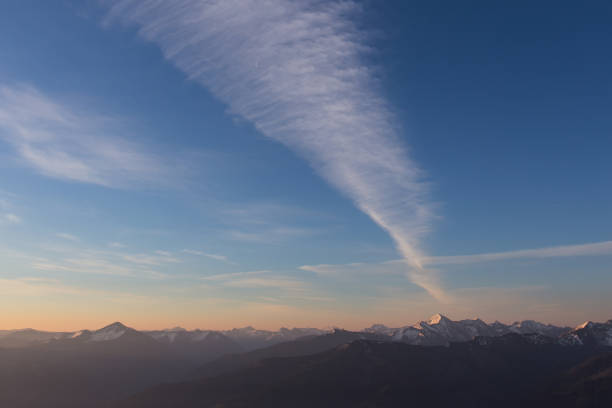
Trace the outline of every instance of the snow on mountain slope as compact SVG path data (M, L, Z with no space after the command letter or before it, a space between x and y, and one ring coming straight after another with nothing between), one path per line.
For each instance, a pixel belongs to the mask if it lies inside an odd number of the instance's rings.
M497 321L491 324L486 323L480 319L469 319L454 321L441 314L436 314L427 321L422 321L414 325L394 329L381 325L374 325L364 331L388 336L393 340L415 345L426 345L430 346L439 345L447 346L452 342L459 342L468 341L478 337L491 337L503 335L508 333L527 334L537 334L557 338L560 334L568 332L570 328L558 327L544 324L533 321L516 322L510 325L506 325Z
M124 335L128 329L127 327L120 323L116 322L92 333L90 340L96 342L103 341L107 341L114 340Z
M578 326L573 330L563 335L559 339L559 343L566 345L577 345L600 346L612 347L612 320L608 320L606 323L596 323L588 321Z
M282 328L277 331L260 330L249 326L242 328L236 328L220 332L240 345L246 350L250 350L296 339L301 337L313 335L319 335L328 333L332 330L325 330L313 328L296 328L290 329L286 328Z
M205 341L211 342L214 341L231 341L228 336L226 336L220 332L216 331L195 329L190 331L179 327L156 331L147 331L143 332L161 343L174 344L195 343Z
M536 333L546 335L552 337L557 337L561 335L570 331L570 327L559 327L547 324L543 324L532 320L527 320L520 322L515 322L509 326L508 325L508 330L511 332L522 334Z
M176 327L174 328L161 330L151 331L144 331L144 333L150 336L156 340L165 343L174 343L178 336L182 336L189 331L181 327Z
M136 332L135 330L127 327L120 322L116 322L95 331L83 330L74 334L72 337L72 339L84 342L103 342L108 341L115 340L125 335L128 331Z
M148 338L177 350L182 349L197 350L201 352L213 349L220 353L247 351L295 340L302 337L315 336L332 333L332 329L298 328L282 328L277 331L259 330L250 326L222 331L200 330L189 330L179 327L169 329L152 331L138 331L128 327L119 322L116 322L97 330L84 330L77 332L44 332L31 329L0 331L0 347L23 347L38 344L43 344L58 340L99 343L122 339L139 342ZM365 334L376 334L381 340L396 341L414 345L437 346L447 346L452 342L470 341L477 337L495 337L513 333L524 336L537 335L534 339L541 340L542 335L556 340L559 344L570 345L581 345L612 346L612 319L605 323L595 323L588 321L573 329L545 324L530 320L505 324L496 321L488 324L480 319L467 319L454 321L441 314L436 314L427 320L397 328L376 324L362 331Z

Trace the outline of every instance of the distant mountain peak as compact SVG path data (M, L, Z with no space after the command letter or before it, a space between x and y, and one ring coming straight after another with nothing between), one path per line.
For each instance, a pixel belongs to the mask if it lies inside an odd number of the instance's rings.
M96 331L99 331L113 329L127 329L129 328L122 323L118 321L116 321Z
M585 322L577 326L576 326L575 330L584 329L589 327L593 325L593 322L591 321L585 321Z
M439 324L442 322L451 321L447 317L439 313L436 314L430 317L427 323L431 325L434 324Z
M115 322L95 331L90 334L89 340L93 342L114 340L124 335L130 329L126 326L120 322Z

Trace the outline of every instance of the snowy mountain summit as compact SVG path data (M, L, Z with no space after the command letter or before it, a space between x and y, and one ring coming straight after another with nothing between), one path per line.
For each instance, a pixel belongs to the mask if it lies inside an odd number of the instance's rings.
M125 334L130 330L135 331L134 329L131 329L119 322L116 322L94 331L84 330L74 333L71 337L76 340L82 341L93 342L100 342L114 340L119 338Z
M201 353L212 350L217 354L247 351L308 337L314 337L333 333L332 329L298 328L282 328L276 331L255 329L251 326L220 331L195 329L189 330L179 327L161 330L147 331L138 331L119 322L115 322L97 330L84 330L76 332L45 332L29 329L0 331L0 347L21 347L52 342L69 342L102 344L108 342L125 344L160 345L175 350L186 350L190 353ZM612 319L602 324L588 321L574 328L556 326L529 320L505 324L498 321L487 323L480 319L453 320L442 314L435 314L428 319L414 324L395 328L377 324L361 331L367 337L373 335L381 341L401 342L413 345L434 346L447 346L451 343L470 341L479 337L496 337L512 334L532 337L541 341L543 335L562 345L587 345L612 347Z
M578 326L573 330L563 335L559 340L560 343L566 345L577 345L600 346L605 346L612 347L612 319L604 323L597 323L588 321Z
M559 327L540 323L528 320L507 325L499 322L488 324L480 319L469 319L454 321L441 314L435 314L426 321L422 321L411 326L406 326L398 328L389 328L383 325L374 325L364 331L389 336L394 340L415 345L434 346L438 345L447 346L452 342L460 342L469 341L477 337L493 337L511 333L522 334L535 334L548 336L554 338L570 331L570 327Z

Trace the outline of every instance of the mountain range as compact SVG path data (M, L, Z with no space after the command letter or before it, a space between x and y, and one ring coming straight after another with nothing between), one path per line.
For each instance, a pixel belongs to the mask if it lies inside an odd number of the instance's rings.
M602 323L587 322L575 328L560 327L529 321L506 324L496 322L488 324L479 319L454 321L438 314L425 321L397 328L375 325L360 331L333 329L281 329L277 331L257 330L251 327L224 331L172 329L152 331L139 331L116 322L100 329L74 332L46 332L30 329L0 331L0 406L19 408L58 407L105 407L115 404L122 407L159 406L271 407L278 406L397 406L398 398L408 397L403 390L419 393L425 389L435 393L435 375L442 375L441 389L447 395L453 395L452 382L470 378L478 385L490 378L507 381L507 386L527 387L524 395L533 401L566 395L556 402L561 407L570 397L579 400L592 389L606 389L612 368L604 354L612 352L612 320ZM468 386L459 393L457 406L469 406L469 391L478 396L478 390ZM496 382L482 397L501 405L491 396L508 390ZM355 392L355 405L339 403L343 394ZM438 398L429 406L447 406L448 400ZM426 399L412 395L413 400L426 403ZM357 400L370 401L371 405L357 404ZM312 395L327 396L319 401ZM590 364L588 358L601 358ZM426 377L420 379L418 367Z
M138 331L116 322L96 331L85 330L74 332L48 332L31 329L0 331L0 347L25 347L63 341L87 341L96 342L113 340L126 335L132 337L139 333L160 343L176 349L189 348L198 344L206 344L210 348L219 347L219 353L250 351L308 336L318 336L330 333L338 329L294 328L282 328L277 331L259 330L252 327L236 328L224 331L204 330L188 330L178 327L169 329L152 331ZM446 346L453 342L469 341L479 336L493 337L510 333L525 334L535 333L557 339L564 344L578 344L582 342L612 345L612 320L602 323L586 322L574 328L550 325L528 320L506 324L497 321L489 324L479 319L469 319L454 321L441 314L436 314L428 320L397 328L391 328L378 323L355 333L374 334L385 340L401 342L414 345L433 346L441 345Z
M383 342L368 340L355 340L318 353L292 357L270 357L253 364L222 374L178 383L158 385L116 403L116 408L222 407L226 408L335 407L519 407L609 407L612 402L612 362L610 349L572 346L567 347L553 342L533 342L524 335L511 333L500 336L441 346L422 347L398 342Z

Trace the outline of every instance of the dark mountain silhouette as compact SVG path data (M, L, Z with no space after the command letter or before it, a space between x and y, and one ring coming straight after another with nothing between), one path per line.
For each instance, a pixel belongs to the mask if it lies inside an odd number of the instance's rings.
M367 340L356 340L321 353L298 357L268 358L242 369L223 375L191 382L161 385L116 404L120 408L157 407L352 407L396 407L401 406L454 407L542 407L542 401L549 401L560 396L553 381L569 369L589 357L600 353L603 349L593 347L563 346L537 335L508 334L497 338L478 338L470 342L454 343L447 347L428 347L408 345L398 342L382 342Z
M196 374L199 377L210 377L246 368L258 363L264 359L276 357L293 357L314 354L331 349L339 345L362 339L385 341L389 339L374 333L369 333L353 332L336 329L332 333L316 336L305 336L296 340L277 344L267 347L249 352L240 354L234 354L226 355L208 363L199 369Z
M79 407L104 407L111 401L128 395L161 382L178 381L187 378L197 366L226 352L238 350L236 344L222 335L207 333L204 337L168 344L158 341L149 335L116 322L101 329L93 331L86 330L72 334L69 338L52 339L48 342L29 347L0 349L0 407L22 408Z
M610 379L609 359L597 356L612 346L612 322L600 323L587 322L572 330L530 321L488 324L479 319L453 321L440 314L426 321L396 329L375 325L361 333L342 330L284 329L274 332L246 328L227 331L187 330L179 328L142 332L116 322L100 329L75 332L42 332L31 329L1 331L0 344L0 407L21 408L41 408L104 407L116 400L124 407L205 406L218 407L335 406L390 407L418 404L429 406L560 406L594 406L609 399ZM241 353L255 344L269 346Z
M555 382L547 396L550 398L541 402L547 402L559 408L590 407L612 407L612 353L605 354L596 356L589 359L567 371Z
M66 332L46 332L28 328L29 329L14 330L6 331L0 334L0 348L10 348L25 347L48 342L52 340L70 337L74 333Z

